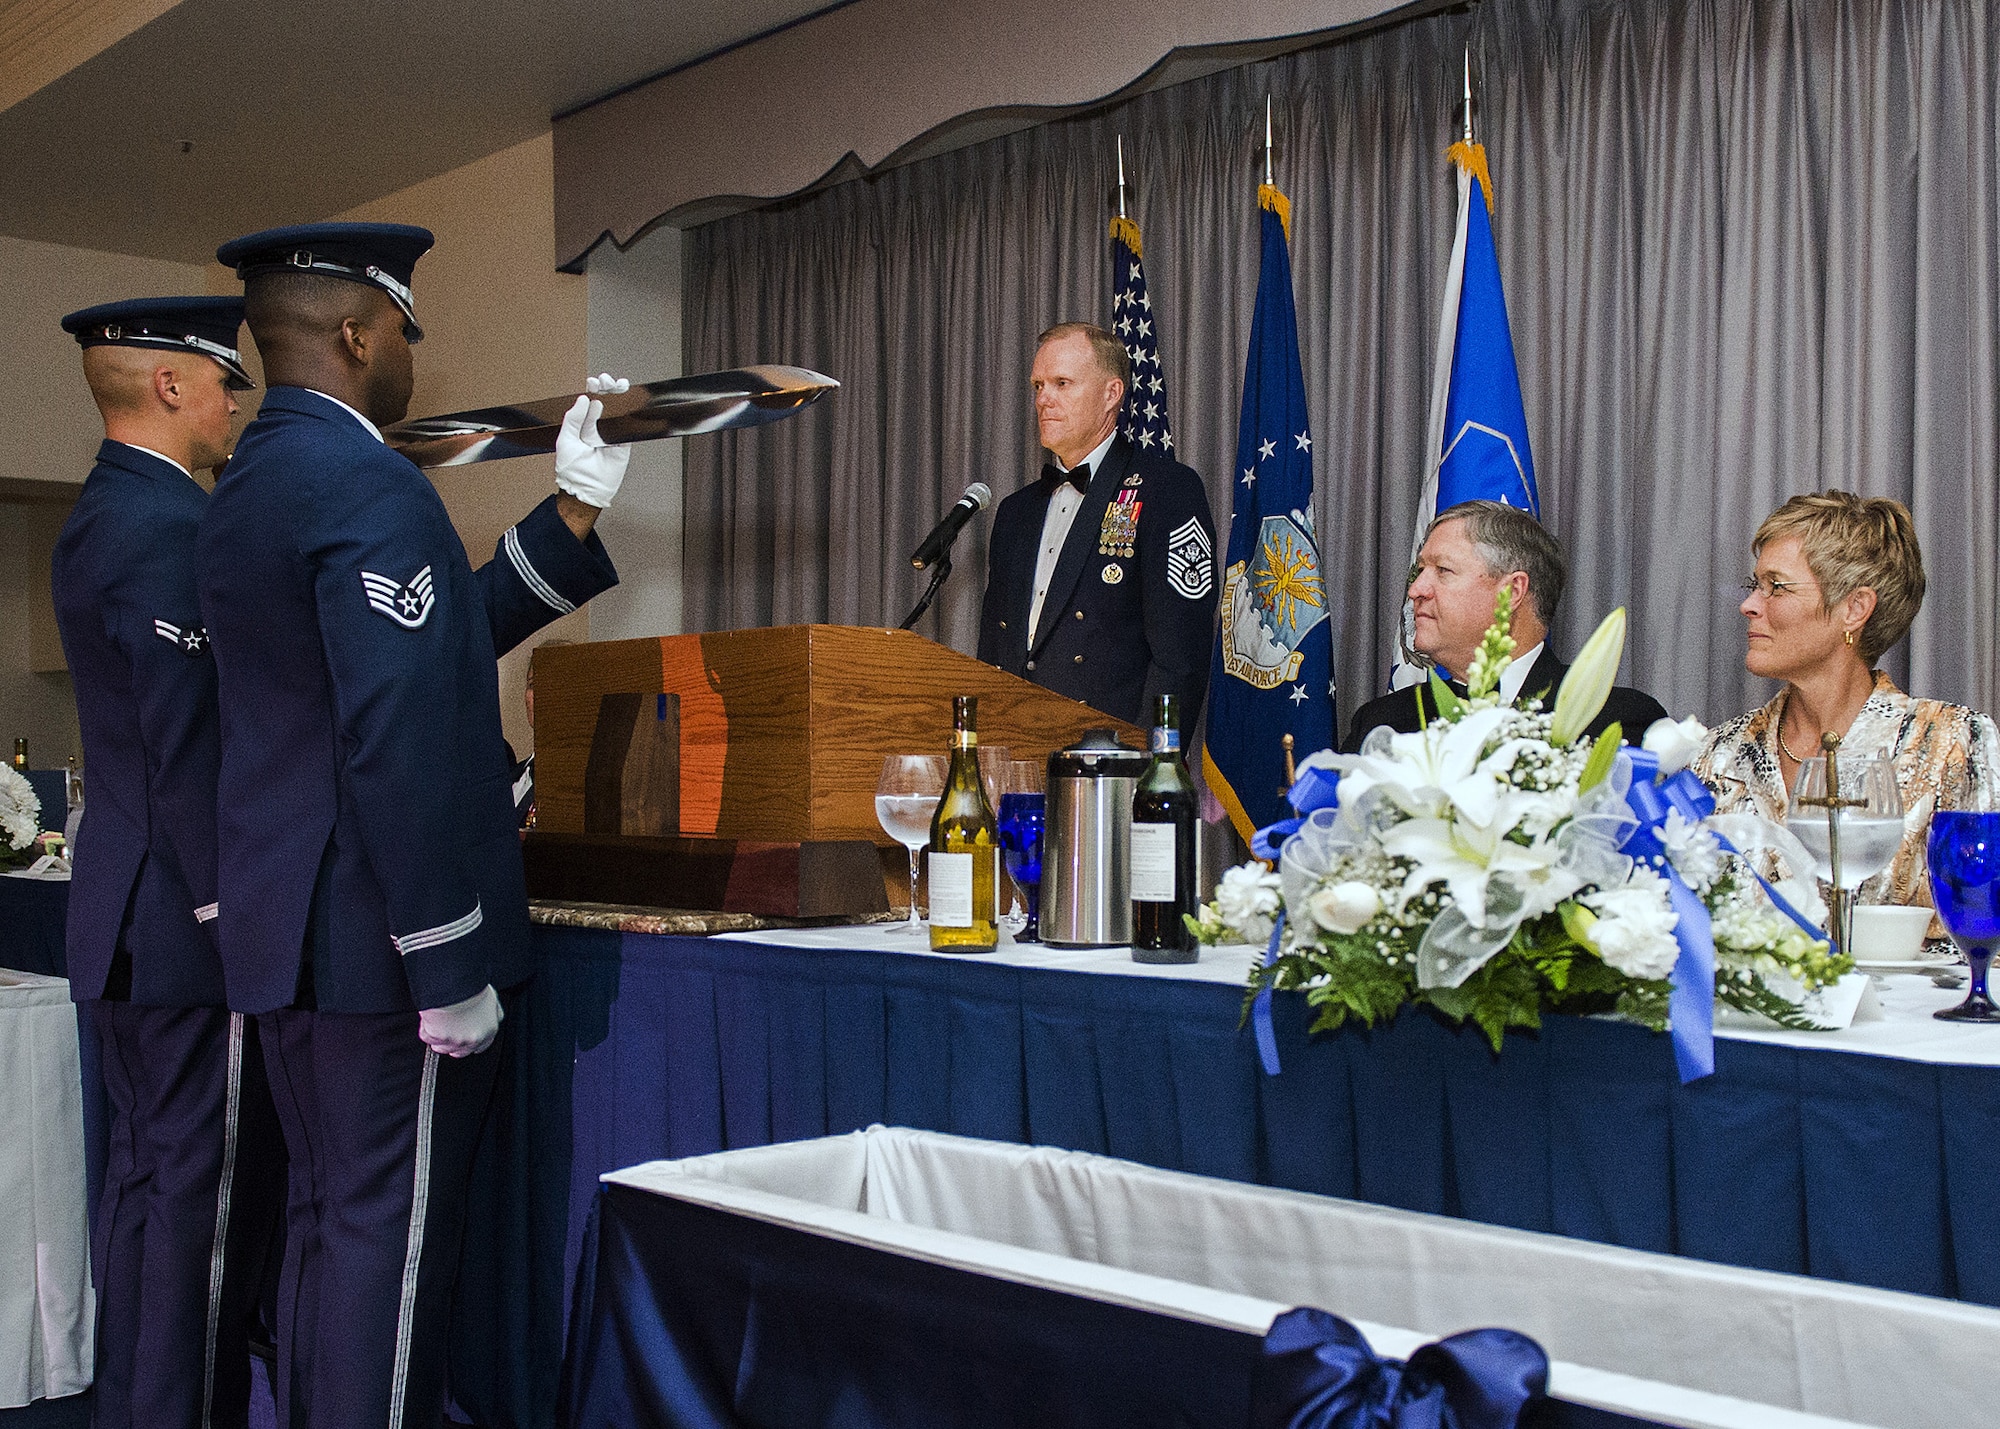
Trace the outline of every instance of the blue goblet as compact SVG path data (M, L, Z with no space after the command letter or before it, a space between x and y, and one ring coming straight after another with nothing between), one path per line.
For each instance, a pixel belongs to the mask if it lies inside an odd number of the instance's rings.
M1002 795L999 817L999 834L1008 872L1026 900L1027 921L1015 942L1039 942L1039 884L1041 880L1046 796L1039 792L1009 792Z
M2000 1011L1988 994L1987 976L1996 943L2000 943L2000 812L1938 811L1933 815L1927 841L1928 870L1936 912L1971 966L1969 995L1962 1004L1934 1013L1939 1020L2000 1023Z

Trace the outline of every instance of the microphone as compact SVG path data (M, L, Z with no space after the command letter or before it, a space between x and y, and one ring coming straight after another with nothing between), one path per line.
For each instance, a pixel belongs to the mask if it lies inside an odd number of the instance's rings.
M927 536L912 557L913 568L923 571L946 555L961 529L978 512L990 503L992 495L990 487L984 483L977 482L969 486L958 502Z

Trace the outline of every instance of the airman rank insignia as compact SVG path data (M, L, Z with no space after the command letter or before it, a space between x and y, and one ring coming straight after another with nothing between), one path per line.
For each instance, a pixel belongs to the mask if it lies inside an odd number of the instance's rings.
M362 570L360 577L369 606L404 628L417 629L425 623L434 603L431 569L427 564L406 584L401 584L390 577Z
M1107 506L1101 525L1098 554L1129 559L1134 555L1139 516L1143 503L1137 500L1132 489L1120 490L1116 500Z
M188 657L193 658L203 654L208 649L208 637L204 626L196 625L183 628L161 619L155 619L154 626L156 635L174 644Z
M1168 538L1167 575L1169 586L1185 599L1198 600L1208 596L1213 588L1212 543L1197 517L1190 517L1184 524L1174 530Z
M1108 585L1115 585L1123 581L1124 575L1124 566L1114 561L1105 565L1101 572L1101 580Z

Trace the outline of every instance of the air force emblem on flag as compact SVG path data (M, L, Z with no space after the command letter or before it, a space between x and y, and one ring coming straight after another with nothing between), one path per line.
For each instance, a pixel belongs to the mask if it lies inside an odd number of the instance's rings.
M1305 657L1302 650L1306 635L1327 618L1324 587L1309 516L1301 509L1285 515L1272 514L1262 518L1255 550L1248 560L1231 563L1225 577L1220 658L1226 673L1259 689L1271 689L1296 678Z
M202 654L208 649L208 637L204 626L194 625L184 628L161 619L155 619L154 626L156 635L174 644L186 655L192 658Z
M1167 582L1175 592L1187 599L1198 600L1207 596L1213 588L1213 564L1211 543L1198 518L1191 517L1170 534L1167 562Z
M434 604L431 567L426 565L406 584L400 584L393 578L365 570L359 573L370 607L407 629L416 629L424 624Z

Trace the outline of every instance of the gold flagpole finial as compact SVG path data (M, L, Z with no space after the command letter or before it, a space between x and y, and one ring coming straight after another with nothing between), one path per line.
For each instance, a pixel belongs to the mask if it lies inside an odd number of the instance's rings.
M1278 791L1281 795L1287 795L1296 780L1296 771L1294 757L1295 740L1293 733L1287 732L1282 736L1283 766L1284 782Z

